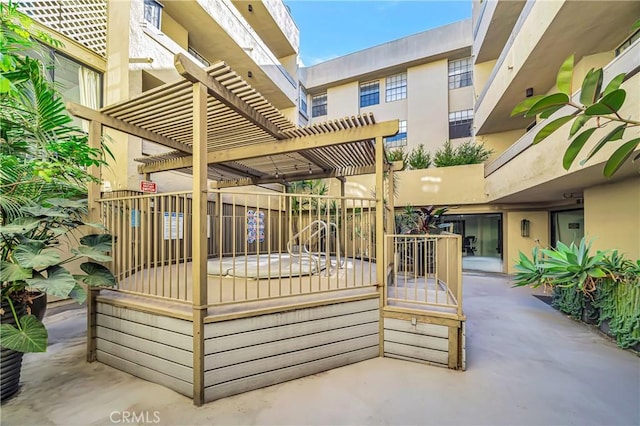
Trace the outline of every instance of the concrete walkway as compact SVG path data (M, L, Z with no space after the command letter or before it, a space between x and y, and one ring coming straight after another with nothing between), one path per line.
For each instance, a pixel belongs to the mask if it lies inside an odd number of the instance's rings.
M467 316L467 348L468 372L459 372L396 360L379 358L222 400L196 408L190 400L171 391L100 364L84 362L85 317L83 309L54 314L47 319L52 343L47 353L26 355L22 378L23 387L19 395L1 407L2 425L150 424L283 425L391 424L398 425L640 425L640 358L623 350L582 324L572 321L530 295L530 289L511 289L508 280L500 275L465 274L465 312ZM132 422L127 413L135 413L137 421Z

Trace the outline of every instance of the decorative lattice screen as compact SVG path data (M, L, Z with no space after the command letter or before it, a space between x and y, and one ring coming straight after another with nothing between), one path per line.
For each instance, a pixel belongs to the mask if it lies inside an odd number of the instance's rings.
M42 24L76 41L102 56L106 57L107 11L107 0L44 0L40 1L24 1L18 2L20 10Z

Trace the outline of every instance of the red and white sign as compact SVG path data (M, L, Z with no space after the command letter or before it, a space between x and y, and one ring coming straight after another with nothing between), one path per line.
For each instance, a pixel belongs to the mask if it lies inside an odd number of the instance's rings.
M140 183L140 191L148 193L157 193L157 184L156 182L141 180Z

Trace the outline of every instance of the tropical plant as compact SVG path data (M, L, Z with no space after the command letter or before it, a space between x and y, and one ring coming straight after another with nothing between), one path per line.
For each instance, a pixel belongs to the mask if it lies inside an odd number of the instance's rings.
M594 291L596 287L596 280L607 276L604 263L605 253L599 250L594 256L590 254L591 243L583 238L578 245L572 243L568 246L559 241L555 249L542 249L538 256L538 249L534 248L533 259L529 259L520 251L520 259L515 268L524 273L520 275L516 275L515 286L531 285L535 287L547 283L552 283L557 286L572 287L587 293ZM539 275L540 279L534 282L535 272Z
M485 148L484 144L479 144L470 140L464 142L454 148L450 140L447 140L442 147L437 150L434 156L433 162L436 167L445 167L462 165L479 164L487 160L493 152L493 150Z
M415 170L428 168L432 165L431 154L426 151L423 144L420 144L412 150L407 159L408 164L410 169Z
M616 339L619 346L624 348L640 344L640 260L634 262L626 258L616 250L609 252L597 251L595 255L590 254L590 244L583 238L578 245L574 244L567 246L561 243L554 249L542 249L534 248L532 259L521 253L515 267L517 272L514 278L515 286L532 286L547 285L553 288L552 306L576 319L580 319L600 325L607 321L610 332Z
M435 206L424 207L417 209L409 205L407 205L401 214L397 215L395 219L396 223L396 227L400 229L400 233L407 234L423 234L432 233L437 230L439 231L437 224L442 215L448 211L447 207L436 208Z
M98 262L110 261L111 236L104 234L87 235L76 240L81 227L88 224L83 220L87 213L86 184L98 181L87 169L104 164L103 151L89 147L86 134L74 126L62 99L37 56L39 44L32 36L55 46L61 46L58 42L32 28L31 20L18 12L15 5L0 3L0 226L0 297L3 306L11 312L16 325L4 323L0 326L0 346L20 352L39 352L47 349L47 333L43 324L27 310L27 315L18 317L19 308L29 301L31 289L60 297L70 297L82 302L87 295L80 283L90 286L109 286L115 283L113 275ZM82 258L92 259L79 265L84 274L73 275L64 265Z
M640 137L624 141L624 134L628 128L640 126L636 110L635 119L621 116L620 111L626 99L626 90L619 88L628 76L624 73L618 74L609 81L603 89L603 79L604 73L602 68L592 69L588 71L582 82L579 100L572 99L573 88L572 84L574 71L574 55L570 55L562 64L558 73L556 83L558 92L548 95L532 96L519 103L512 111L511 116L524 115L524 117L534 117L538 115L543 119L549 118L555 113L567 107L566 112L556 117L539 130L533 140L533 144L539 143L568 123L572 123L568 135L568 139L573 139L565 151L562 163L566 171L570 168L591 137L597 129L604 128L609 129L591 149L579 165L584 165L606 145L612 142L620 141L621 145L610 155L603 169L603 176L612 177L630 157L640 143ZM589 121L593 125L581 131ZM640 159L640 153L633 158L634 162Z

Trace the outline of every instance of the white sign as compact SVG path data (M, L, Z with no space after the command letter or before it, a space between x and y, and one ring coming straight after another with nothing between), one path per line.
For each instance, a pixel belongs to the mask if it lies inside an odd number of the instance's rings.
M184 223L184 214L180 213L172 212L171 214L168 212L164 212L164 218L163 225L164 231L163 236L164 240L175 239L183 239Z

